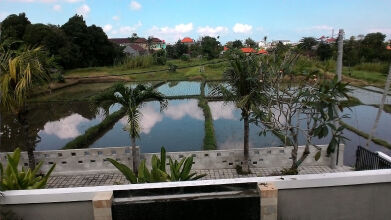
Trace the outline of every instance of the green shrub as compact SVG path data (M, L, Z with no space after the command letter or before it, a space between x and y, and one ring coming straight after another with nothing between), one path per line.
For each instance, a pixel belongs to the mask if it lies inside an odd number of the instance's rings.
M125 69L146 68L152 66L154 62L154 59L152 55L146 55L142 56L138 56L128 57L123 58L120 62L117 63L117 66L119 66L124 69Z
M170 63L168 65L169 69L167 70L170 72L176 72L176 71L178 67L177 65Z
M197 173L191 173L190 174L193 162L193 157L184 157L179 163L176 159L174 162L171 158L169 159L170 171L170 176L166 171L166 151L164 147L161 147L160 159L155 155L153 155L151 163L152 167L151 171L149 171L145 164L145 159L140 163L137 176L133 172L129 167L110 158L105 159L112 163L125 177L131 184L142 183L164 182L169 181L185 181L196 180L206 176L206 174L200 175L195 174Z
M187 54L182 54L180 58L182 61L190 61L190 56Z
M34 170L32 170L29 168L26 170L23 166L21 171L18 170L18 166L20 159L21 150L17 147L12 155L8 154L7 157L7 165L4 171L2 164L0 162L0 191L13 190L38 189L44 188L50 175L55 168L55 164L51 167L46 175L40 176L37 175L43 163L41 162L36 166Z
M153 54L154 62L156 64L161 65L165 65L167 60L166 51L162 49L160 50L159 50Z

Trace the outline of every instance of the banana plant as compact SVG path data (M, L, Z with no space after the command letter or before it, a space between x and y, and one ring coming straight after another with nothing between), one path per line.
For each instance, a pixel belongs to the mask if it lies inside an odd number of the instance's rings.
M7 165L4 171L2 164L0 163L0 191L11 190L39 189L44 188L50 175L54 169L56 164L53 165L49 170L46 175L40 176L42 175L37 175L43 163L41 162L32 170L29 168L25 169L23 166L21 171L18 170L18 166L20 159L21 150L18 148L16 148L12 155L7 154Z

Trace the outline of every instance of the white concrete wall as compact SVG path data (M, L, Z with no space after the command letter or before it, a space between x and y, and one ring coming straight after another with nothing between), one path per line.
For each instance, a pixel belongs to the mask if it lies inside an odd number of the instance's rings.
M127 165L132 168L132 155L130 147L110 147L106 148L96 148L65 150L39 151L35 152L36 161L43 161L42 172L46 172L51 167L53 163L57 163L53 174L64 175L81 173L85 174L92 173L116 172L117 170L112 164L104 159L111 158ZM243 159L243 150L230 149L232 150L191 151L183 152L167 152L167 156L179 161L184 157L193 156L193 169L223 169L234 168L242 163ZM266 148L254 148L250 149L250 163L252 167L259 168L282 167L289 167L291 164L291 153L292 147L268 147ZM320 146L321 150L321 157L317 162L314 157L318 150L311 146L310 153L302 165L309 165L330 166L332 157L328 157L326 152L327 146ZM141 159L145 159L147 166L150 166L150 162L153 155L160 155L160 153L146 153L140 155ZM22 152L20 165L28 167L28 158L26 152ZM343 157L344 145L341 145L339 156L339 165L343 166ZM0 153L0 162L6 165L6 153ZM305 147L299 147L299 157L302 153ZM139 149L137 146L137 154L139 154Z

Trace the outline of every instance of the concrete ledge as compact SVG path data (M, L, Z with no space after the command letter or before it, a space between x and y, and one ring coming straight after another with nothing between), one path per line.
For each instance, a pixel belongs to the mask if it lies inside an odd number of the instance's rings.
M169 182L161 183L139 184L119 185L107 186L87 187L71 188L46 189L32 190L25 190L7 191L3 193L4 195L3 199L0 199L0 204L18 204L41 203L63 202L80 201L92 201L97 192L103 192L119 190L145 189L178 187L191 186L201 186L242 183L273 183L279 190L284 189L291 189L310 188L336 186L354 185L391 182L391 169L384 169L382 170L356 171L339 173L317 174L304 175L286 176L262 177L243 178L231 179L207 180L180 182Z

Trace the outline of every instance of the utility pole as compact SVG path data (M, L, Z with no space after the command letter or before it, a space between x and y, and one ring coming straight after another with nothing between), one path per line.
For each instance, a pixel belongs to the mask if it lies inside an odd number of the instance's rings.
M376 117L375 121L368 138L366 145L366 147L369 147L369 145L372 139L377 127L380 120L380 117L383 111L385 102L390 88L391 80L391 64L389 70L389 71L385 86L381 100L381 101Z
M342 80L342 76L343 58L343 46L344 34L344 30L342 29L339 30L338 39L338 55L337 60L336 73L338 77L338 81L340 81Z
M343 46L344 34L344 30L340 28L338 36L338 42L337 40L338 46L338 55L337 60L336 73L338 78L338 82L340 82L342 80L343 54ZM337 146L337 147L331 155L331 168L334 169L336 168L338 162L339 154L339 146ZM335 127L339 127L339 122L337 121L335 121ZM339 114L339 112L338 108L336 108L337 114Z

